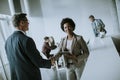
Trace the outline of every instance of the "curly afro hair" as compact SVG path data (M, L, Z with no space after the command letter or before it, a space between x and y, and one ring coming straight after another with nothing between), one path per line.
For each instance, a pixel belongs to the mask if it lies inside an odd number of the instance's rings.
M66 23L68 23L72 26L73 30L75 29L75 25L74 21L70 18L63 18L61 22L61 28L64 32L64 26L62 26Z

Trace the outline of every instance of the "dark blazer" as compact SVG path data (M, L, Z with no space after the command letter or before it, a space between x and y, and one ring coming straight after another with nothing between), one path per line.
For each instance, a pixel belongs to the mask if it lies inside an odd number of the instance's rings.
M11 74L11 80L42 80L41 78L41 74L39 68L50 68L51 66L51 62L50 60L46 60L41 57L39 52L36 48L36 46L32 38L31 38L27 36L23 33L20 31L15 31L7 40L5 46L6 53L9 61Z

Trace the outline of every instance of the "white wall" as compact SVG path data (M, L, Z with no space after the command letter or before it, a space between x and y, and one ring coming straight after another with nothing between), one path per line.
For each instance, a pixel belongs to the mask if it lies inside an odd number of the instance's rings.
M62 18L66 17L70 17L71 18L75 21L76 25L76 28L75 33L82 35L85 39L86 41L92 37L94 36L92 29L91 24L88 18L89 16L89 15L93 14L96 18L98 18L102 19L106 26L107 31L108 31L107 35L117 34L120 32L119 25L116 16L117 15L116 13L115 4L112 2L115 0L37 0L37 2L36 2L32 0L27 0L29 5L28 5L30 9L29 10L31 11L25 10L29 12L28 14L31 16L29 17L30 23L30 28L28 32L29 36L30 36L35 40L38 50L41 51L42 43L43 45L43 40L44 36L49 35L47 36L52 36L54 37L56 42L58 42L62 39L60 38L66 35L65 34L60 28L60 23L62 19ZM0 13L6 14L10 14L9 8L7 0L0 0L1 1L0 6L1 6ZM30 1L32 2L29 2Z
M114 7L115 4L113 4L112 0L41 0L41 5L43 16L44 23L45 27L45 31L46 35L53 35L58 42L60 39L60 37L64 36L64 34L60 28L60 23L62 19L62 18L66 17L70 17L71 18L75 21L76 25L76 29L75 32L84 36L85 40L87 40L93 36L94 36L91 26L90 21L88 19L89 15L93 14L96 18L98 18L102 19L106 26L107 32L108 30L108 35L114 34L118 34L120 31L118 28L118 22L116 22L116 16L114 12L115 12Z
M116 15L117 15L117 12L113 0L41 0L39 1L37 0L37 4L35 3L31 0L30 1L30 3L28 0L29 6L28 4L29 8L30 8L28 12L30 12L30 28L29 32L36 42L37 44L38 49L41 51L41 47L43 43L43 40L44 36L52 36L54 37L56 42L58 42L62 39L60 38L66 35L65 34L61 29L60 27L60 23L62 19L62 18L69 17L73 19L75 21L76 25L75 33L80 34L78 35L83 35L84 39L87 41L93 37L94 37L93 31L91 25L91 23L88 18L89 16L89 15L93 14L96 18L98 18L102 19L106 26L107 32L108 32L107 35L110 35L117 34L120 32L118 20L116 19L118 19ZM38 13L41 15L36 15L34 14ZM33 6L34 4L34 9L33 8L30 7ZM39 8L38 6L39 4Z
M120 26L120 0L116 0L116 4L118 16L119 22L119 28Z
M92 37L94 36L91 25L89 19L88 20L89 15L93 14L96 18L98 18L102 19L106 26L107 31L108 31L107 35L118 34L120 31L120 27L118 27L119 25L117 15L116 9L117 11L119 4L115 10L115 4L112 2L115 0L38 0L35 2L31 0L26 0L28 1L29 11L27 9L26 11L30 12L28 13L33 19L29 20L31 21L31 28L32 30L30 32L32 35L36 35L35 32L39 34L37 35L41 35L44 36L40 38L42 38L46 35L50 36L54 36L56 42L59 42L61 37L65 36L65 34L60 28L60 23L62 19L62 18L66 17L70 17L71 18L75 21L76 25L76 28L75 33L82 35L83 35L86 41ZM8 2L4 3L6 2L2 0L0 1L8 6ZM35 41L36 40L39 40L36 36ZM9 11L9 9L10 8L7 8L8 10L5 11ZM39 33L39 30L43 30L41 31ZM34 27L34 26L38 26L39 27ZM4 12L2 9L2 13ZM41 44L40 42L37 44ZM23 4L22 2L21 6ZM116 0L118 1L120 0ZM44 31L43 29L44 27Z
M43 42L45 34L45 31L43 19L39 17L30 17L29 20L29 26L30 24L29 28L28 35L32 37L36 43L36 45L39 51L41 51L41 49Z

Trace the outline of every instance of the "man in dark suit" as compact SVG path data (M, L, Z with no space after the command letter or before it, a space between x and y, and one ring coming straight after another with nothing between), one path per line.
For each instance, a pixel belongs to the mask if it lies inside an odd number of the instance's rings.
M25 13L18 13L20 14L15 14L13 17L13 24L16 29L17 29L6 41L5 48L8 60L9 60L11 76L11 80L41 80L41 74L39 68L50 68L54 63L54 58L53 58L50 60L46 60L41 57L39 51L38 51L34 42L33 39L27 36L26 36L25 32L28 30L28 26L29 24Z

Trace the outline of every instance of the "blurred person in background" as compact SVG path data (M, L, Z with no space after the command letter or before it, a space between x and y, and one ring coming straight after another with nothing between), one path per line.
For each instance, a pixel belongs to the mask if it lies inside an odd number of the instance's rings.
M95 37L99 37L103 38L107 32L105 29L105 25L101 19L94 19L96 18L92 15L90 15L89 18L92 23L91 23L95 36Z
M57 48L57 47L54 42L54 38L52 37L46 37L48 36L44 37L44 43L42 48L42 52L48 59L54 56L52 55L54 54L50 54L51 50L53 50Z

